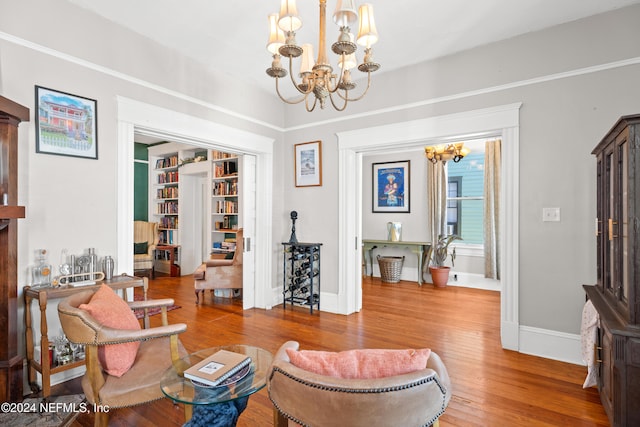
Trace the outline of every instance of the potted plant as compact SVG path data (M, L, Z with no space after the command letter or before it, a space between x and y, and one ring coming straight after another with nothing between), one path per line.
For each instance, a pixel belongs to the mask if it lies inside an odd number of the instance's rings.
M429 249L427 255L427 259L429 263L429 269L432 277L433 283L436 287L445 287L448 281L450 267L444 265L447 257L451 258L452 267L454 265L454 261L456 256L455 247L449 253L449 245L456 240L462 240L458 235L439 235L437 241Z

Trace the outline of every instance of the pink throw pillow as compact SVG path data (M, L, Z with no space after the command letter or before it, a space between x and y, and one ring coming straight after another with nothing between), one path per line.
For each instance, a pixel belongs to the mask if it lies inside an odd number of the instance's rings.
M420 370L425 368L430 354L430 349L408 349L404 350L370 349L351 350L340 352L331 352L306 350L298 351L291 349L285 349L293 365L305 370L322 375L346 379L365 379L380 378L404 374Z
M100 323L109 327L122 330L141 330L139 322L132 311L124 300L119 296L107 285L102 285L87 304L81 304L79 308L85 310ZM127 343L100 346L98 350L98 357L104 371L111 375L120 377L130 369L135 360L140 343L138 342L131 342Z

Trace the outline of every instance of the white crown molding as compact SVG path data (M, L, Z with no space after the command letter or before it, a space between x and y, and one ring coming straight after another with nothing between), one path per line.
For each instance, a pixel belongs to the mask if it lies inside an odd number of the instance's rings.
M364 113L340 116L339 118L305 124L287 128L286 131L298 130L306 128L329 124L342 121L389 113L457 100L508 90L520 87L527 86L573 77L634 65L640 64L640 57L633 57L627 59L581 68L513 82L469 91L462 92L445 96L432 98L421 101L393 106L381 109L368 111Z
M82 59L12 35L4 32L0 32L0 39L4 40L29 49L48 55L109 76L131 83L183 100L203 107L218 112L222 113L281 132L285 130L283 128L234 111L217 105L153 83L129 75L95 63Z
M546 75L499 85L492 86L424 100L360 113L343 115L336 118L320 121L315 121L300 125L284 128L247 116L217 105L149 82L65 53L47 47L7 33L0 31L0 39L99 72L179 99L256 124L281 132L286 132L351 120L410 109L487 94L568 78L610 70L618 68L640 64L640 57L635 57Z

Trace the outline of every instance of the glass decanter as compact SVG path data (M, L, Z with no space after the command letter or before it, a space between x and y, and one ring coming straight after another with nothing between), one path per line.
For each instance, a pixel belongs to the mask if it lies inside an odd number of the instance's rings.
M36 249L36 265L33 269L33 286L51 286L51 276L52 270L51 266L47 261L47 249Z

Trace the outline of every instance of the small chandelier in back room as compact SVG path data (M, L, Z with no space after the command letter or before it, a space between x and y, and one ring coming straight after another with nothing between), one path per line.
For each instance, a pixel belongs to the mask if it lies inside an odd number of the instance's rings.
M305 101L306 111L313 111L319 101L321 108L325 108L327 97L336 110L343 112L349 101L358 101L364 97L371 85L371 73L379 69L381 64L373 62L371 46L379 40L373 15L373 8L371 4L362 4L357 13L354 0L338 0L333 17L334 22L341 28L338 40L330 47L338 57L339 75L334 74L326 53L326 0L319 0L320 15L318 55L314 65L312 44L305 44L300 48L295 39L296 32L303 24L298 14L295 0L281 0L280 14L269 14L270 35L267 48L273 55L272 66L265 71L276 80L276 91L281 100L289 104L295 104ZM367 73L368 77L367 85L363 93L356 97L350 97L350 91L357 86L351 79L350 69L355 67L357 63L355 56L357 46L350 28L359 19L358 44L365 47L363 62L357 66L359 71ZM287 70L282 67L280 60L281 56L289 58L289 72L293 85L301 95L298 99L288 100L283 97L279 88L279 79L287 75ZM301 57L300 77L302 81L297 83L293 75L293 58ZM311 94L315 95L312 103L309 98Z
M464 142L456 142L458 143L444 144L425 147L425 154L428 160L434 163L440 161L444 164L449 160L453 160L454 162L458 162L467 155L471 151L466 147L464 147Z

